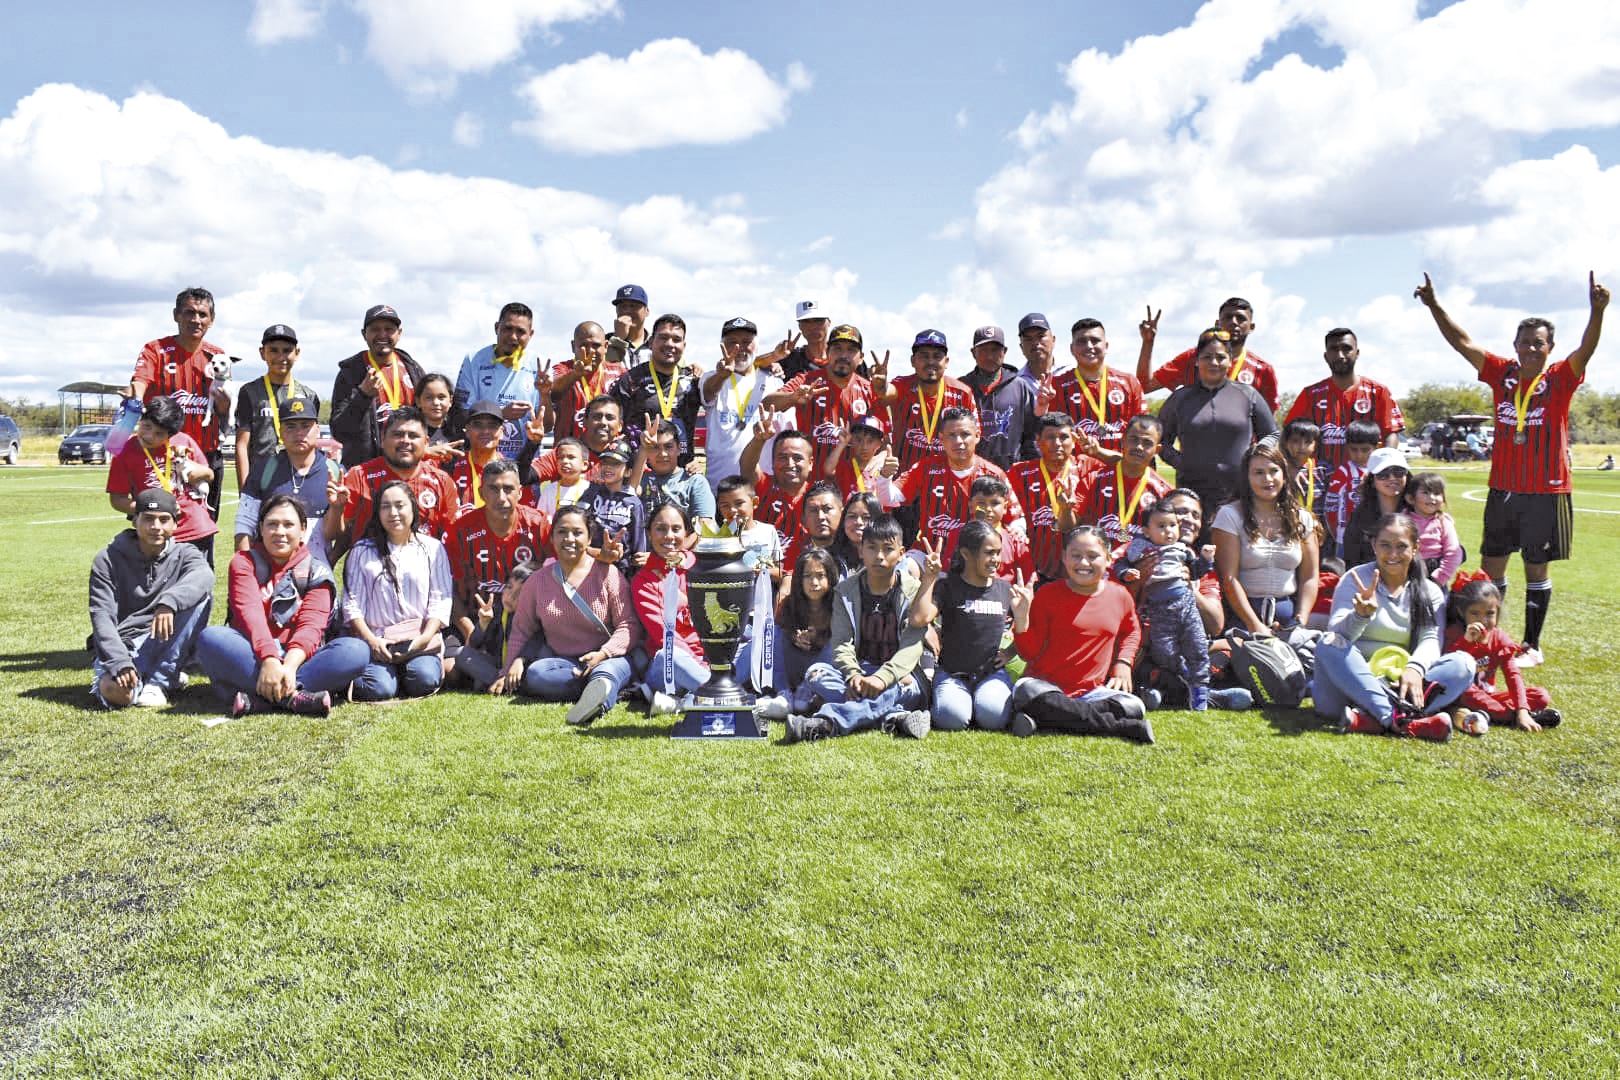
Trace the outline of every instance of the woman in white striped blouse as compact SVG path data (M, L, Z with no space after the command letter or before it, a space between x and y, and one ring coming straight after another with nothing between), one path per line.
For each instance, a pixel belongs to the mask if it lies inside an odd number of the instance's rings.
M449 621L453 580L448 557L441 540L417 531L421 513L407 483L395 479L383 485L375 495L373 515L360 541L347 556L343 613L353 634L368 645L372 659L353 684L353 698L360 702L429 695L438 689L443 679L443 627Z

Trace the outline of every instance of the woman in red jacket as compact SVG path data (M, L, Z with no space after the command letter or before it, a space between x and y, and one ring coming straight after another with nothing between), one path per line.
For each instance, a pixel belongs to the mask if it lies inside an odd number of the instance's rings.
M651 557L631 582L634 605L646 634L645 651L652 656L646 667L646 686L650 716L674 712L679 708L678 698L705 684L710 676L702 645L691 619L687 591L687 572L697 561L688 546L695 538L693 519L678 505L667 502L659 506L647 523ZM673 622L675 643L665 642L665 622ZM666 661L672 661L673 686L666 677Z
M1021 737L1040 731L1090 735L1111 735L1151 744L1153 735L1143 702L1133 694L1131 672L1141 641L1141 627L1129 591L1107 578L1110 550L1108 538L1098 527L1080 526L1067 535L1063 552L1064 580L1044 586L1038 591L1020 575L1011 592L1015 643L1026 662L1025 673L1014 688L1010 730Z
M264 501L255 542L232 558L228 568L228 623L203 630L196 645L196 659L230 707L232 717L277 708L304 715L326 716L334 693L346 694L349 685L369 661L370 651L359 638L340 638L322 645L337 590L330 567L312 555L304 542L308 525L307 511L295 497L281 493Z

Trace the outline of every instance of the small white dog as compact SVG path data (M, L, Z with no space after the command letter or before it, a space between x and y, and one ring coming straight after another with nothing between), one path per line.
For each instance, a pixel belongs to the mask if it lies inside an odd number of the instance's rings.
M223 393L230 403L233 398L232 375L234 358L222 353L210 356L207 368L210 379L208 394L208 421L212 421L215 404L215 392ZM200 500L206 501L209 491L209 484L205 480L194 485L197 496ZM181 483L188 483L188 475L192 468L188 459L183 459L180 467L182 472ZM230 411L229 404L226 413Z

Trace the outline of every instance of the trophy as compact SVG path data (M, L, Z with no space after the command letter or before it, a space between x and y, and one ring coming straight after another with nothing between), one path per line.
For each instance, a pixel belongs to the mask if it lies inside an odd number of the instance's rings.
M687 573L688 603L693 624L700 639L711 674L709 680L690 695L671 737L682 739L743 738L765 739L766 734L754 716L754 699L735 670L735 660L753 602L755 570L744 558L744 545L730 526L723 526L714 534L705 529L694 549L696 563Z

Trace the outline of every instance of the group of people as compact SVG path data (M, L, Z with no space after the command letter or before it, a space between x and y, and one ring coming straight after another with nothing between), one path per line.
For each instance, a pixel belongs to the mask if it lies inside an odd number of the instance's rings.
M1247 347L1256 329L1252 305L1233 297L1190 349L1155 367L1158 313L1143 318L1135 373L1107 366L1107 328L1085 317L1068 328L1070 364L1057 362L1058 333L1040 312L1017 322L1018 368L999 326L973 331L971 372L950 377L947 336L931 328L914 336L906 375L813 300L798 304L798 332L762 351L753 321L725 321L712 371L686 357L687 324L676 314L651 320L645 290L628 284L614 293L612 326L580 322L565 363L532 354L533 312L516 302L499 311L493 343L465 356L454 378L426 370L401 347L402 317L385 304L364 313L362 350L340 363L329 410L341 464L319 448L321 396L296 378L297 332L279 323L262 333L263 375L242 384L235 403L237 504L225 620L210 626L225 414L209 292L188 288L175 301L176 334L145 346L128 390L145 407L134 436L109 464L109 501L133 523L97 557L90 576L94 695L104 706L161 705L200 668L235 715L272 709L322 716L338 701L428 695L447 685L570 703L568 722L589 725L628 693L670 713L711 674L688 607L687 580L699 536L725 531L739 538L757 583L736 667L792 742L876 727L917 738L934 728L1104 734L1151 743L1153 709L1248 708L1252 697L1221 671L1231 637L1312 635L1315 708L1353 730L1437 738L1507 720L1529 730L1558 722L1546 692L1525 685L1520 669L1538 662L1553 561L1569 557L1571 527L1568 407L1598 341L1608 290L1590 280L1590 323L1575 353L1553 362L1551 323L1525 319L1510 360L1481 350L1444 313L1427 278L1415 294L1495 396L1496 441L1479 572L1468 572L1439 473L1412 473L1397 444L1403 417L1389 389L1358 372L1359 344L1349 328L1325 335L1328 377L1301 390L1278 428L1276 371ZM1525 564L1525 642L1511 643L1498 624L1512 552ZM1155 416L1145 395L1171 391Z

